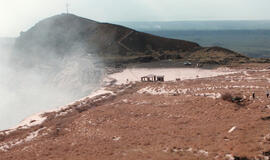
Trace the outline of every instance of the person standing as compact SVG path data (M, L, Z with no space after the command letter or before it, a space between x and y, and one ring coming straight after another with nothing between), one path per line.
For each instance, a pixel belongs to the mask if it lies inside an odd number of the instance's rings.
M269 97L269 93L268 89L266 94L267 98Z
M253 99L255 99L255 92L253 92L252 95Z

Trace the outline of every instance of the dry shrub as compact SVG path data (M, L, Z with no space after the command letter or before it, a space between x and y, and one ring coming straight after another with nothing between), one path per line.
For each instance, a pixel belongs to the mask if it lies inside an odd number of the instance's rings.
M239 106L243 106L241 107L248 105L248 100L244 98L244 96L242 94L238 93L236 94L226 93L222 95L222 99L226 101L227 101L237 104Z
M5 135L0 135L0 142L1 142L5 140Z
M230 93L226 93L222 95L222 99L226 101L232 102L233 97Z

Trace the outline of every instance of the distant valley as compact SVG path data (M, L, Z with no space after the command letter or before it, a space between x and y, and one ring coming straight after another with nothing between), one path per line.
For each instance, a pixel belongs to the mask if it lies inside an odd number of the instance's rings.
M261 57L270 58L270 21L181 21L175 22L115 22L118 24L133 28L137 30L160 36L171 38L180 39L191 41L195 42L204 47L209 46L218 46L230 49L251 57Z
M182 39L195 42L203 46L218 46L230 49L243 54L250 57L259 58L270 58L270 30L215 30L211 30L197 31L193 30L187 31L173 31L167 30L169 31L144 31L152 34L162 36L170 38Z

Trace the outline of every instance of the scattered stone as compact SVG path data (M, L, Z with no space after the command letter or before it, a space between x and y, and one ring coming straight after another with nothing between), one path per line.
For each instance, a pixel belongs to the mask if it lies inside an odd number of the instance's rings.
M114 141L118 141L122 138L120 137L114 136L112 139Z
M205 156L208 156L208 152L204 150L200 150L197 152Z
M266 109L270 109L270 105L266 105L265 107Z
M225 136L224 139L225 141L229 141L229 138Z
M234 155L229 154L226 154L225 157L226 160L235 160L233 156Z
M265 120L270 120L270 116L266 116L268 117L263 117L260 119Z
M269 141L270 141L270 134L266 134L268 135L264 136L264 140Z
M169 148L166 148L162 150L163 152L167 153L169 150Z
M231 128L228 132L228 133L232 133L237 127L235 126Z
M191 152L194 150L191 148L190 148L186 151Z
M267 151L262 153L264 154L262 155L270 157L270 151Z
M234 156L234 160L250 160L246 157L242 157Z
M174 153L181 152L184 150L178 147L173 147L171 150L171 152L176 152Z

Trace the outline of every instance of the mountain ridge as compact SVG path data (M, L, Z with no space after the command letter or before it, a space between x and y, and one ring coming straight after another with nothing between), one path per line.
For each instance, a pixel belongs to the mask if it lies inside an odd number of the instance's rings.
M94 54L102 58L105 63L123 63L146 62L168 59L191 59L200 62L200 58L195 59L189 56L193 53L204 53L205 49L196 43L177 39L165 38L134 30L123 26L107 23L101 23L71 14L61 14L46 19L39 22L27 31L22 33L16 40L15 47L17 51L26 53L32 57L37 56L37 53L42 54L54 53L58 56L63 56L68 55L73 52L84 52L88 54ZM230 51L231 58L223 63L224 64L230 63L233 61L239 61L244 62L250 58L243 56L237 56L240 54ZM218 52L223 53L221 59L226 59L226 54L227 49L219 48ZM208 53L208 60L203 62L204 63L215 60L216 56L212 57L212 55ZM234 54L236 58L232 58Z

